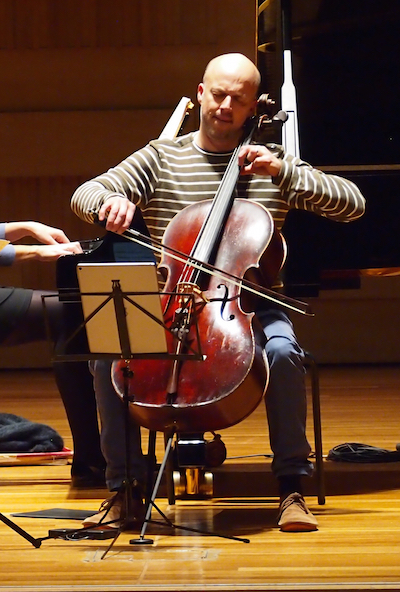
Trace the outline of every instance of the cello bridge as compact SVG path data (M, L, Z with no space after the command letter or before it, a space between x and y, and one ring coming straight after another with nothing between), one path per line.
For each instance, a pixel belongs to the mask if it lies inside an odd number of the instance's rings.
M197 284L190 282L182 282L178 284L177 288L177 292L180 294L192 294L197 297L201 299L204 303L208 303L209 301L205 296L204 294Z

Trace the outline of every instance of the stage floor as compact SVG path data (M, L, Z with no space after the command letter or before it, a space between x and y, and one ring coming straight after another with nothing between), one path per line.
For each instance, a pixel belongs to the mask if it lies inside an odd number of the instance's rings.
M400 463L368 465L325 462L326 504L319 505L311 483L306 500L319 521L319 531L310 533L281 533L276 526L277 501L274 483L270 475L269 449L264 410L261 406L243 423L220 433L227 447L228 459L214 477L220 480L225 471L231 489L222 496L203 500L179 499L170 507L164 497L157 498L157 505L174 524L204 530L209 534L197 534L164 526L162 517L153 509L152 518L161 520L162 525L150 525L146 534L154 544L138 546L130 543L134 533L123 532L105 556L110 541L44 539L38 549L4 523L0 521L1 569L0 592L80 590L85 591L181 591L372 590L400 590ZM359 366L355 367L321 367L320 372L324 454L333 446L346 442L360 442L393 450L400 439L400 366ZM45 538L51 528L79 528L79 520L11 516L15 513L54 509L95 511L108 493L103 489L77 490L69 487L70 466L64 465L1 466L0 511L36 539ZM54 426L64 438L66 446L72 446L65 414L50 371L4 371L0 372L1 410ZM254 488L260 489L260 480L265 486L265 495L254 497ZM249 543L223 538L217 534L248 539ZM162 439L158 438L157 459L162 457ZM310 420L309 432L310 442L314 439ZM237 475L237 486L231 474Z

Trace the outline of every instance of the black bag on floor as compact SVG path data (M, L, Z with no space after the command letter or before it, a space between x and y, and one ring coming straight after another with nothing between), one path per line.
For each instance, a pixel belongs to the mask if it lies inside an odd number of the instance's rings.
M400 451L396 450L392 451L370 445L359 443L345 443L336 446L330 450L327 456L327 460L330 460L342 462L363 463L379 463L400 461Z
M63 438L52 428L44 424L36 423L13 414L4 413L0 413L0 452L29 452L33 453L48 452L58 452L62 450L64 446Z

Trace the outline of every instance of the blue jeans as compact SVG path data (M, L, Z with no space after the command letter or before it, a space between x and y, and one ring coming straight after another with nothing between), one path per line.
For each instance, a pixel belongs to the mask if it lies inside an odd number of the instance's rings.
M312 474L313 466L308 457L311 450L305 434L306 420L306 393L303 360L304 354L297 342L291 321L285 313L277 308L257 314L267 339L266 350L270 371L270 377L265 401L269 428L270 443L274 455L272 467L275 476L294 475L306 476ZM106 478L108 488L112 491L120 487L125 477L125 421L124 406L121 399L115 393L111 378L111 365L109 361L97 360L92 366L97 403L101 422L101 441L102 451L107 463ZM130 476L144 483L146 468L141 446L140 429L130 418L129 448L130 454Z
M305 370L303 365L304 353L297 342L292 323L284 311L277 309L271 309L257 315L267 339L266 348L267 357L270 370L270 376L265 400L269 429L270 444L274 455L272 466L272 470L277 477L289 475L311 476L313 469L313 465L308 459L311 449L306 437L306 422L307 406L305 382Z

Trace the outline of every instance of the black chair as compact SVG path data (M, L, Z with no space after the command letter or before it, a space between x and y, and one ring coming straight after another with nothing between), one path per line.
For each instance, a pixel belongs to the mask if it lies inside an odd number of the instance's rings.
M310 377L314 437L315 471L316 477L318 505L325 505L325 488L323 459L322 436L321 418L320 397L319 372L318 366L314 358L309 352L305 352L305 368ZM147 486L148 497L150 497L153 485L155 465L156 431L150 431L148 443L149 475ZM174 478L174 461L170 453L165 469L165 475L168 503L173 506L176 500Z

